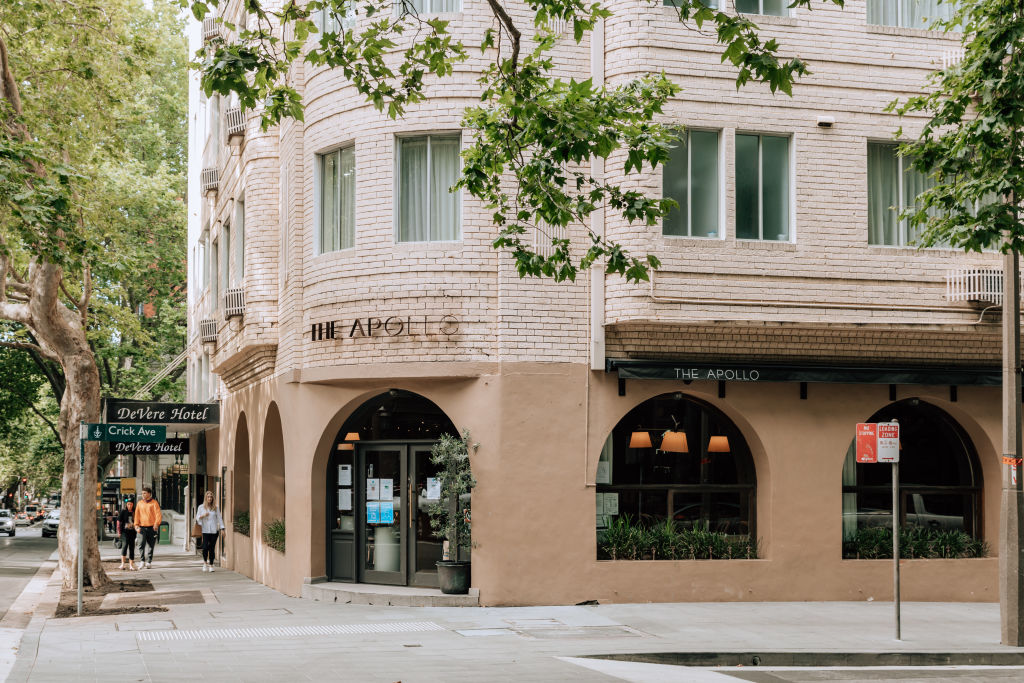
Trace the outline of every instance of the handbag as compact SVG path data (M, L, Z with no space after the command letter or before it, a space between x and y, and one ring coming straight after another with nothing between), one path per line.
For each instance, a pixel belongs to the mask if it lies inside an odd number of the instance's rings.
M194 538L201 538L203 534L201 525L197 522L194 522L191 535Z

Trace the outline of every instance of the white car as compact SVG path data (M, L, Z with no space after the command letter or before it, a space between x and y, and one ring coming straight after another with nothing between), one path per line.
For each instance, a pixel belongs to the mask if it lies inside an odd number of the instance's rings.
M50 536L56 536L58 531L60 516L60 510L58 509L48 513L41 526L41 536L45 537Z
M9 509L0 509L0 533L6 533L10 537L15 536L16 532L14 515Z

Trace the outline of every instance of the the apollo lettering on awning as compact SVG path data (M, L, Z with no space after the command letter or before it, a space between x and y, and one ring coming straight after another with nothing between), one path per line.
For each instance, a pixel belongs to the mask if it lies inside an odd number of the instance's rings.
M1001 370L995 367L962 368L952 367L874 367L761 364L746 364L618 359L607 359L606 372L617 372L619 379L651 379L689 381L792 382L973 386L1001 386Z

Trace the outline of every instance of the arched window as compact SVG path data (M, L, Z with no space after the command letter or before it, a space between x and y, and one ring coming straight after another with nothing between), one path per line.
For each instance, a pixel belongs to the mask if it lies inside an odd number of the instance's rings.
M866 422L889 422L895 420L900 424L900 528L922 527L945 531L960 530L980 539L981 525L980 517L982 482L980 465L973 444L958 423L940 408L915 398L888 405L870 417ZM853 541L858 529L869 527L891 527L892 501L891 467L884 464L864 464L856 462L855 441L851 441L843 468L843 542ZM843 555L854 556L845 550Z
M605 443L598 466L596 481L598 543L615 518L627 515L633 524L650 527L671 519L682 528L706 524L711 531L754 537L754 520L756 477L748 445L735 425L722 413L711 405L676 392L649 399L632 410L617 424Z

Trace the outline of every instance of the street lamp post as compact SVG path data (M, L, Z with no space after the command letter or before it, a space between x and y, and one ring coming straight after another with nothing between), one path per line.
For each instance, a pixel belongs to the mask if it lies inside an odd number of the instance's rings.
M1002 588L1000 592L1001 640L1003 644L1017 647L1024 646L1024 626L1021 622L1024 611L1024 563L1021 556L1024 527L1024 474L1021 466L1022 444L1021 428L1022 406L1020 331L1019 255L1014 251L1009 251L1004 258L1003 320L1003 367L1002 371L1003 403L1003 445L999 564Z

